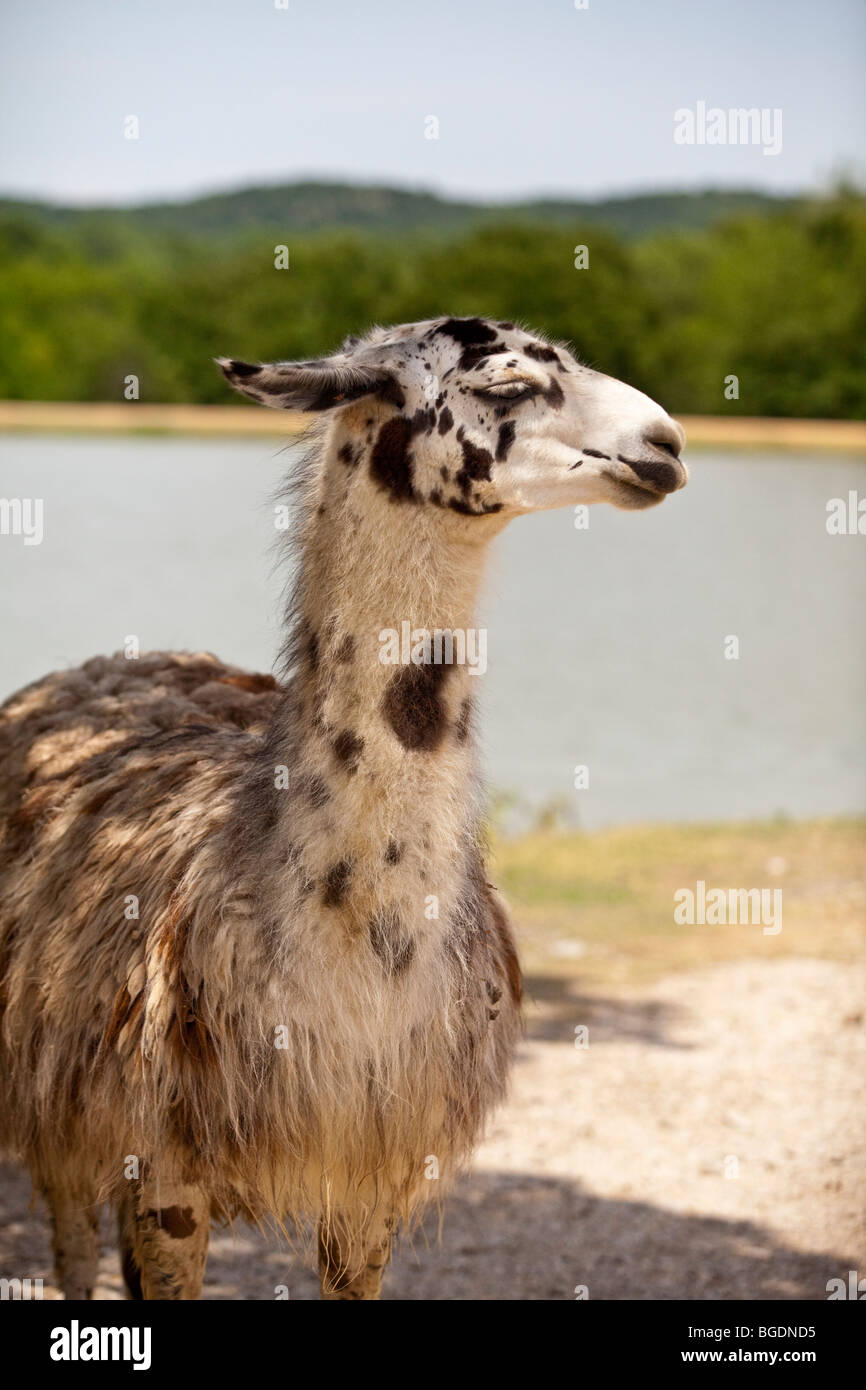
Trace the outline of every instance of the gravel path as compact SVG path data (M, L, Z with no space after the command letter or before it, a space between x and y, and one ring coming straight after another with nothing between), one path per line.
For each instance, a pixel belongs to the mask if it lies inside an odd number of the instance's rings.
M669 977L647 991L613 1000L581 993L578 982L538 981L509 1104L500 1112L472 1170L447 1202L441 1247L436 1240L436 1222L403 1246L386 1280L386 1299L570 1299L581 1284L593 1299L824 1299L828 1279L866 1268L864 1078L866 1074L866 970L826 961L790 959L769 964L741 962ZM272 1299L276 1284L287 1284L292 1300L316 1297L314 1277L273 1242L242 1228L213 1234L205 1298ZM0 1168L0 1274L45 1278L45 1297L58 1296L50 1280L50 1251L42 1213L29 1210L29 1180L5 1165ZM97 1297L119 1298L120 1280L109 1224ZM575 1025L589 1026L589 1048L574 1048Z

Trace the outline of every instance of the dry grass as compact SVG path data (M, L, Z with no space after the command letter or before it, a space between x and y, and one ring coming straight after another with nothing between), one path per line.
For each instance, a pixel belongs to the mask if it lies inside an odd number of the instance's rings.
M516 920L525 967L529 975L563 977L579 974L586 986L607 989L653 981L665 973L736 960L772 961L792 954L848 962L861 958L866 934L866 820L838 819L801 822L636 827L589 834L569 831L541 831L494 843L492 872L509 901ZM677 925L674 920L674 894L680 888L694 889L699 878L710 888L782 888L782 931L777 935L764 935L760 925Z

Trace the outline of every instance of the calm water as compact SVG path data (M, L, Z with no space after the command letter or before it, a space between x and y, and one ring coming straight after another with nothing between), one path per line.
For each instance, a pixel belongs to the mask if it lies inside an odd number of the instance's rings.
M866 810L866 647L863 618L866 596L866 536L828 536L825 503L854 489L866 496L866 459L836 455L692 452L692 480L686 492L644 515L593 507L588 531L576 531L569 511L522 518L498 540L481 619L488 628L488 673L480 681L487 779L532 807L557 799L586 827L629 821L827 814ZM277 644L281 579L272 564L273 516L267 498L291 458L268 442L9 436L0 438L0 497L43 497L46 506L44 543L25 547L20 536L0 535L0 697L52 669L121 647L126 634L136 633L145 648L205 648L238 664L269 670ZM588 765L590 789L573 790L574 767ZM739 660L724 659L727 636L739 638Z

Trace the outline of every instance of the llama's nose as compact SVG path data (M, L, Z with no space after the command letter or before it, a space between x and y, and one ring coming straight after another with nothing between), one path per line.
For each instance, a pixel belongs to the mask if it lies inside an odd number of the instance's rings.
M644 429L642 440L641 457L628 459L628 464L637 477L662 492L672 492L684 486L688 478L688 471L680 456L685 440L685 434L681 426L669 417L661 416Z

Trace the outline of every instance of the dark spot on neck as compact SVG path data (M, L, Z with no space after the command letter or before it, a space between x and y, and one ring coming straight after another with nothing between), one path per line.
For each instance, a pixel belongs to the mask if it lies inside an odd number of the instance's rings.
M337 759L351 775L356 772L364 747L364 740L349 730L343 730L332 740L332 749Z
M415 751L431 751L439 745L446 730L446 718L441 699L442 687L453 667L442 664L412 665L403 668L392 677L387 686L382 703L382 711L387 722L396 736L405 748Z
M351 862L347 860L341 860L332 867L325 876L322 882L322 901L324 906L335 907L340 906L345 899L351 878L352 870Z
M390 839L385 854L385 862L391 865L395 865L399 863L403 855L403 846L393 839Z
M453 426L453 415L449 408L445 407L442 411L439 420L438 429L439 435L445 435Z
M353 468L358 465L359 453L351 442L346 442L338 449L337 453L338 459L348 467Z

